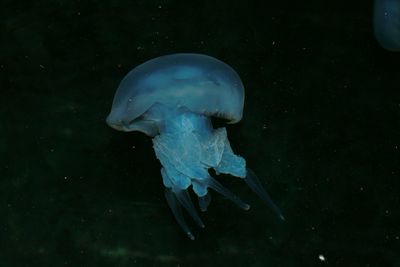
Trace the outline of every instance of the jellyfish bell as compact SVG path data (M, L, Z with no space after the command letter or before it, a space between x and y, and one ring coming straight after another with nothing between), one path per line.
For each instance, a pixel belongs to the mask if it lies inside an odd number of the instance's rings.
M375 37L381 46L387 50L392 51L400 51L400 0L374 0L374 10L373 21L374 31Z
M242 117L244 98L244 87L237 73L228 65L217 59L206 55L196 54L173 54L152 59L138 66L129 72L121 82L115 95L110 115L106 118L108 125L118 130L127 131L140 131L150 136L157 135L157 126L155 120L145 120L142 116L157 103L161 104L168 108L185 107L194 113L226 119L230 123L237 123Z
M231 200L244 210L248 210L250 206L244 202L221 184L208 173L209 169L214 169L217 174L224 173L244 179L248 186L255 192L283 219L282 215L279 209L272 201L255 174L246 167L246 162L244 158L234 154L229 142L225 128L214 129L210 120L211 116L225 119L229 123L236 123L242 118L244 99L244 88L239 76L231 67L219 60L209 56L198 54L174 54L153 59L138 66L128 73L119 86L115 95L110 113L106 120L109 126L115 129L123 131L140 131L152 137L154 151L162 166L161 175L166 188L165 197L177 221L189 238L194 239L181 211L181 205L201 228L205 226L197 213L188 193L190 186L198 198L198 202L201 210L206 211L211 199L209 188L223 195Z

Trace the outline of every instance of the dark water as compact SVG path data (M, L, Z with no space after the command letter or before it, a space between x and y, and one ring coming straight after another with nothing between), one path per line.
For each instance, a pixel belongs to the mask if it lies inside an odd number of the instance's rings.
M1 1L0 50L0 267L39 266L384 266L400 266L400 176L400 54L384 51L372 37L372 1L306 1L204 1L64 1ZM159 163L155 158L150 139L141 133L121 133L107 127L104 121L119 81L133 67L151 58L177 52L197 52L214 56L228 63L239 73L247 89L244 117L239 124L228 126L228 133L234 151L245 157L285 215L287 222L282 222L238 179L225 177L220 181L252 205L250 212L242 211L229 201L216 195L207 213L201 214L207 227L202 230L191 224L197 239L191 242L179 229L164 199Z

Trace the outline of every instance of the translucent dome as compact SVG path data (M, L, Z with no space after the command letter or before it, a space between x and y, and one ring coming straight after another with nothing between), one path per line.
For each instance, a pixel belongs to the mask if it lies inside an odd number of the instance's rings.
M107 123L115 129L123 131L140 131L152 136L156 135L158 131L157 119L153 120L147 120L142 116L154 105L158 103L171 108L179 108L184 107L195 113L226 119L230 123L237 123L242 117L244 98L244 87L237 73L229 66L223 62L210 56L199 54L172 54L150 60L138 66L129 72L121 82L114 97L111 112L107 118Z

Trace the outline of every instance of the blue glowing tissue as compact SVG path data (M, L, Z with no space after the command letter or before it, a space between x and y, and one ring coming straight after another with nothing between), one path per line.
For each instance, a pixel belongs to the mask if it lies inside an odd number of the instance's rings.
M237 73L228 65L212 57L199 54L173 54L152 59L138 66L128 73L119 85L113 101L111 112L107 118L107 124L113 128L122 131L140 131L153 138L153 146L156 156L160 161L162 166L161 171L163 182L166 188L165 197L177 221L189 238L195 239L184 219L181 208L182 205L200 227L205 227L195 208L188 193L190 185L198 198L200 210L205 212L211 200L210 188L231 200L246 211L251 207L223 186L209 174L209 169L214 169L216 174L228 174L241 178L283 219L282 214L263 188L255 174L247 168L245 159L234 154L230 145L225 128L214 129L211 123L210 116L221 118L233 124L241 120L244 102L244 87Z

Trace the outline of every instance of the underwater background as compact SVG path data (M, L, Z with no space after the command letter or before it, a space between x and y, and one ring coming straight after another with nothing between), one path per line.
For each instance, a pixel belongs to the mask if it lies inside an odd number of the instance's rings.
M0 267L39 266L305 266L400 266L400 53L384 50L374 38L372 25L373 1L176 1L172 0L108 1L21 1L1 0L0 16ZM239 179L225 175L218 180L253 207L244 212L231 202L215 193L208 211L200 214L207 228L201 230L190 221L196 240L192 241L181 231L165 201L159 163L154 154L151 139L143 134L117 132L105 124L118 83L132 68L154 57L179 52L203 53L217 58L234 67L247 89L243 119L231 126L217 120L216 126L226 127L233 150L246 159L286 218L284 223Z

